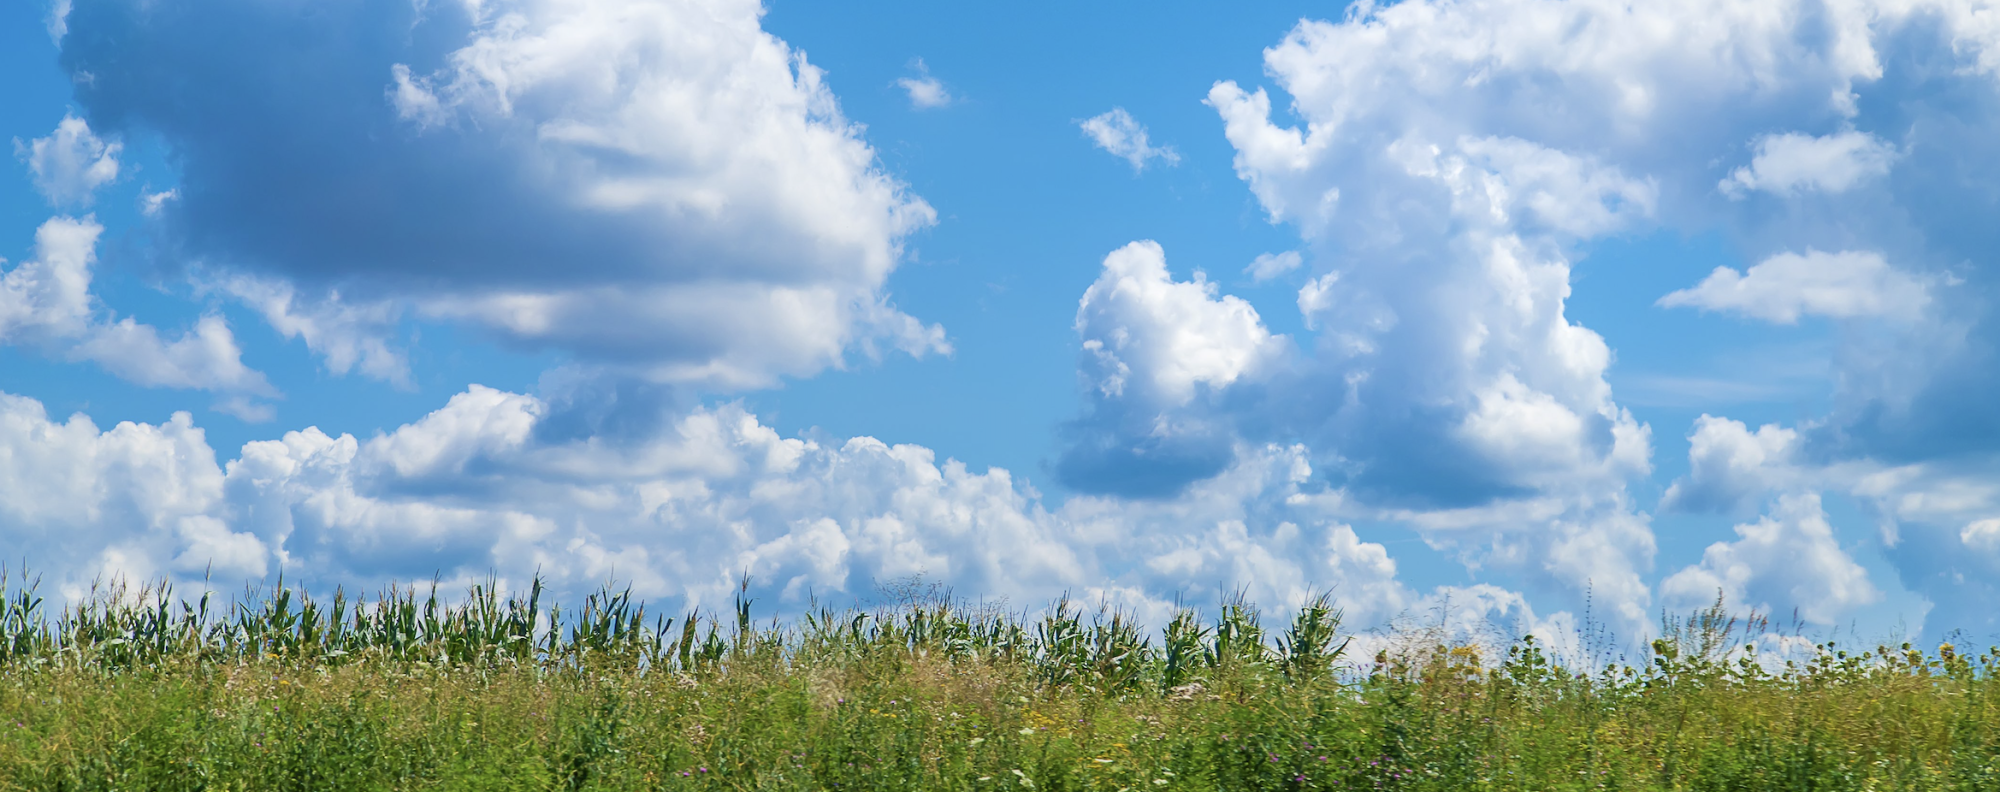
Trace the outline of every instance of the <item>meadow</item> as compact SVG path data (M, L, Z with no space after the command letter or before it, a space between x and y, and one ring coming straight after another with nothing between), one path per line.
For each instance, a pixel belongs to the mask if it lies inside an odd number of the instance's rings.
M1717 609L1665 623L1647 658L1559 662L1535 640L1456 645L1420 631L1369 642L1381 650L1361 658L1327 597L1268 619L1240 599L1147 631L1122 614L1060 600L1033 614L969 606L932 593L865 610L818 608L786 623L755 621L749 599L720 614L651 615L626 592L599 591L572 609L547 604L539 584L505 597L486 585L446 598L433 587L392 589L370 598L319 597L281 586L222 603L211 595L183 601L165 587L103 589L77 605L51 610L33 588L13 584L0 607L0 789L67 790L1146 790L2000 790L2000 655L1942 647L1809 645L1782 661L1756 653L1763 622L1733 620Z

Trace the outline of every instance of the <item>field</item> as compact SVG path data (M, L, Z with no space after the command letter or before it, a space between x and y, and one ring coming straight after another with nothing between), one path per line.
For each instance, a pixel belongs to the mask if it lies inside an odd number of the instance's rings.
M871 611L819 609L787 625L754 623L747 600L719 617L657 618L621 593L601 592L568 611L544 604L539 587L508 598L482 586L456 598L406 588L361 601L274 588L223 609L212 597L182 602L163 589L102 591L88 602L50 615L31 589L13 588L0 619L0 789L75 790L572 789L829 790L1783 790L2000 789L2000 654L1813 645L1786 664L1755 654L1758 624L1733 622L1717 610L1670 622L1642 662L1557 663L1532 639L1485 649L1404 636L1395 650L1358 658L1325 598L1268 621L1246 602L1227 603L1206 620L1189 611L1156 633L1064 600L1030 616L963 608L942 597L914 597Z

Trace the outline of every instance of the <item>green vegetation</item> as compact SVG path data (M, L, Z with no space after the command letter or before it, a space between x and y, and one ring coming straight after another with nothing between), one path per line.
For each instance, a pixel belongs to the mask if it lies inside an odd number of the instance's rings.
M539 587L505 598L483 586L453 604L406 588L369 601L313 598L281 587L225 609L175 600L166 590L108 590L50 617L31 589L6 591L0 626L0 789L123 790L515 789L888 790L1743 790L2000 789L2000 655L1888 648L1851 653L1820 644L1789 665L1759 660L1756 632L1713 611L1668 627L1639 668L1613 663L1578 672L1526 638L1497 653L1412 639L1358 663L1326 597L1309 603L1267 636L1253 606L1230 602L1211 621L1184 612L1155 635L1118 613L1090 613L1066 599L1029 618L964 607L930 596L869 612L818 609L792 626L754 624L746 600L724 618L651 619L628 596L604 591L568 612L544 605Z

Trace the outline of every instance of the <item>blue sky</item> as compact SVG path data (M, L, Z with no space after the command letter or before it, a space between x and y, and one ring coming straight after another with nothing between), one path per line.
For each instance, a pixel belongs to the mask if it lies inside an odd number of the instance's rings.
M714 603L745 570L778 609L915 575L1022 604L1072 591L1151 613L1239 588L1275 606L1330 588L1362 627L1438 618L1570 637L1588 619L1636 640L1665 612L1712 602L1869 638L2000 631L1985 610L2000 573L2000 411L1992 406L1994 139L2000 48L1991 11L1948 0L1842 5L1407 0L1392 4L839 5L731 0L272 3L80 1L0 8L0 136L12 141L0 220L0 547L74 594L99 575L371 586L398 579L548 576L567 590L617 578L660 603Z

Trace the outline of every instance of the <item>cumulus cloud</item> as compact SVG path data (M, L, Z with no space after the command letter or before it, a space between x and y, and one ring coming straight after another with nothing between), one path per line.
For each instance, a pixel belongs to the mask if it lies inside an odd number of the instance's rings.
M1151 145L1146 128L1122 108L1115 108L1110 111L1079 122L1084 134L1103 150L1130 163L1136 173L1142 171L1149 161L1157 159L1169 166L1177 165L1180 158L1171 146L1155 147Z
M1092 413L1072 427L1073 442L1057 468L1066 483L1087 492L1156 496L1176 491L1192 480L1215 474L1228 464L1235 441L1207 407L1240 379L1258 374L1282 355L1289 341L1268 331L1254 307L1234 296L1217 296L1217 287L1197 270L1192 281L1176 281L1167 270L1164 249L1154 241L1134 242L1106 256L1100 276L1080 299L1075 325L1083 347L1080 367Z
M1681 570L1662 584L1662 596L1676 608L1713 600L1718 588L1729 594L1731 607L1785 610L1798 604L1769 584L1765 594L1741 594L1779 576L1802 597L1828 597L1824 615L1870 601L1875 582L1859 587L1854 568L1843 562L1838 533L1819 509L1821 492L1847 497L1873 524L1882 556L1894 566L1900 585L1926 598L1928 613L1917 614L1925 635L1936 638L1954 629L1975 632L2000 628L2000 619L1980 604L2000 594L2000 557L1991 526L2000 525L2000 461L1990 454L1974 453L1902 463L1856 455L1827 443L1826 425L1810 423L1793 428L1768 423L1753 432L1739 421L1703 415L1690 436L1690 473L1670 486L1659 507L1664 511L1733 512L1763 500L1770 512L1757 523L1738 527L1741 542L1717 544L1700 563ZM1806 578L1825 575L1834 589L1814 593ZM1804 564L1796 570L1776 572L1795 560Z
M1660 508L1667 511L1712 512L1734 512L1764 493L1787 486L1801 478L1796 457L1800 445L1798 432L1770 423L1752 432L1742 422L1703 414L1697 418L1690 440L1690 474L1672 483L1662 498Z
M179 548L175 544L184 528L211 540L219 538L200 524L222 493L223 475L201 431L184 412L159 425L124 422L104 431L83 414L52 422L38 401L0 393L0 490L0 526L11 555L47 571L52 581L74 585L87 582L95 571L125 572L138 579L166 574ZM264 570L253 561L241 567L218 567L223 575L258 575ZM181 568L182 573L199 576L201 565Z
M1571 260L1592 240L1661 228L1720 235L1760 267L1723 273L1668 300L1788 323L1804 315L1895 319L1891 333L1841 339L1834 414L1801 430L1697 427L1697 468L1667 502L1674 509L1734 508L1778 487L1795 489L1827 475L1854 486L1863 469L2000 446L1995 410L1965 394L1992 392L1991 250L1994 197L1978 185L1994 172L1990 111L2000 40L1978 7L1960 2L1730 5L1695 0L1646 4L1418 1L1355 6L1342 20L1302 22L1264 55L1272 88L1219 81L1207 95L1235 152L1234 167L1272 221L1292 224L1310 247L1314 269L1297 299L1314 338L1309 355L1272 369L1288 375L1235 385L1237 428L1253 437L1301 437L1354 502L1399 509L1432 540L1463 548L1468 561L1541 569L1577 588L1589 563L1556 561L1566 552L1638 571L1650 563L1650 532L1620 493L1623 482L1650 470L1648 432L1616 403L1603 376L1612 358L1603 338L1565 318ZM1509 512L1533 531L1447 535ZM1728 200L1754 190L1819 198L1746 207ZM1769 475L1737 486L1720 482L1741 465ZM1718 174L1748 142L1752 161ZM1798 449L1810 447L1813 463L1780 464ZM1957 539L1963 520L1923 536ZM1839 130L1819 137L1771 130ZM1637 585L1624 604L1645 601Z
M895 84L904 89L913 108L918 110L941 108L951 104L954 98L940 81L931 75L925 62L920 58L914 61L915 76L899 78Z
M25 143L15 138L14 147L16 156L26 163L35 186L49 202L58 206L78 206L91 204L97 189L117 178L122 143L104 141L93 134L86 121L67 114L51 135Z
M1881 595L1864 570L1839 546L1816 493L1781 496L1772 513L1755 522L1736 526L1738 541L1713 543L1704 553L1701 562L1675 573L1661 583L1661 593L1670 608L1697 609L1721 595L1727 608L1777 615L1795 611L1803 621L1823 626L1833 624L1857 607L1877 601Z
M1191 282L1175 282L1166 267L1164 250L1157 242L1145 241L1131 243L1107 256L1101 274L1080 299L1076 325L1089 361L1097 367L1096 388L1107 396L1124 396L1128 383L1146 398L1175 406L1192 400L1197 385L1223 389L1273 354L1282 340L1265 329L1254 307L1234 296L1216 296L1217 288L1198 270Z
M0 343L35 346L58 356L92 361L119 377L143 386L200 389L236 395L269 397L278 395L263 374L244 365L232 332L221 317L207 314L178 339L166 340L156 328L128 318L107 319L90 290L96 245L103 228L92 218L56 217L38 227L36 257L0 275ZM224 402L230 412L251 417L269 417L247 402Z
M1761 136L1754 145L1756 153L1750 165L1734 170L1717 188L1732 198L1741 198L1750 191L1759 190L1784 195L1811 190L1840 194L1863 180L1887 174L1898 152L1889 144L1869 134L1848 130L1840 133L1818 137L1795 133Z
M1355 629L1383 626L1442 599L1515 603L1466 615L1473 620L1524 613L1520 595L1483 585L1468 599L1445 590L1423 594L1402 583L1385 548L1328 515L1340 502L1314 483L1300 447L1245 448L1234 465L1175 498L1141 502L1082 496L1052 512L1003 469L975 473L920 446L885 444L868 437L826 441L782 437L734 405L669 413L654 431L621 437L554 438L539 428L567 408L541 398L472 386L423 419L366 440L309 428L245 445L236 459L221 465L184 413L159 426L127 423L102 431L81 415L54 423L32 399L0 396L0 548L71 588L103 572L199 580L212 564L214 584L280 573L303 584L362 586L441 575L448 582L475 580L491 572L516 585L539 570L559 592L575 592L615 578L661 607L721 604L746 570L767 607L799 608L812 596L831 601L869 595L878 582L916 575L949 582L961 592L1031 606L1067 591L1092 599L1113 598L1154 618L1169 614L1175 601L1205 606L1239 590L1276 612L1330 589Z
M755 387L845 364L850 354L944 352L943 331L896 310L884 289L910 235L934 222L935 211L883 170L858 127L845 119L819 68L761 28L756 0L706 0L581 4L539 0L425 7L373 2L310 11L229 3L163 16L132 0L83 0L72 13L62 61L78 80L78 101L112 128L158 134L179 164L179 197L161 207L161 222L187 258L227 272L290 282L302 303L395 304L426 318L467 324L517 347L560 350L583 362L658 381L722 388ZM319 45L287 39L280 31L306 31Z
M1651 597L1641 578L1654 550L1650 529L1623 494L1626 481L1650 471L1650 431L1615 402L1605 376L1613 356L1602 337L1566 318L1572 258L1585 242L1692 218L1695 195L1713 195L1717 155L1783 120L1837 121L1852 114L1854 88L1882 74L1869 40L1876 18L1839 9L1814 18L1824 35L1802 48L1797 15L1702 3L1598 4L1408 2L1360 6L1340 22L1304 21L1265 55L1266 71L1288 97L1284 122L1268 89L1220 81L1207 96L1236 152L1234 167L1272 220L1296 226L1320 268L1299 292L1298 307L1318 334L1310 354L1242 392L1243 430L1258 436L1302 436L1355 502L1395 511L1472 562L1533 571L1576 591L1609 589L1625 623L1642 619ZM1771 184L1794 151L1781 139L1766 147Z
M1990 14L1970 3L1647 3L1406 0L1300 24L1264 54L1271 87L1217 83L1208 93L1245 182L1270 220L1294 226L1308 248L1250 271L1306 270L1296 303L1311 334L1290 340L1203 276L1174 280L1157 245L1117 250L1078 307L1083 414L1069 428L1058 474L1085 494L1051 511L998 470L976 475L919 447L783 438L732 406L662 416L642 432L574 432L562 401L473 388L427 419L369 440L304 430L246 448L215 495L76 565L179 568L206 554L236 566L356 576L544 568L570 582L626 575L647 593L711 602L746 567L786 598L923 570L971 590L1031 598L1089 581L1096 593L1158 604L1191 579L1251 584L1268 604L1334 579L1368 619L1470 599L1469 611L1558 626L1514 592L1475 586L1423 595L1395 583L1394 563L1364 527L1397 522L1475 570L1502 569L1607 606L1621 633L1645 631L1654 538L1627 485L1651 471L1651 433L1613 398L1610 344L1569 317L1573 262L1618 234L1716 233L1758 266L1719 272L1671 301L1786 323L1807 315L1905 319L1895 338L1842 341L1833 414L1786 429L1705 416L1693 428L1690 474L1669 489L1666 508L1729 511L1774 494L1771 511L1669 578L1656 599L1678 609L1713 597L1832 622L1879 595L1841 545L1816 493L1844 491L1875 511L1890 562L1957 627L1993 623L1968 605L1993 600L1996 454L1991 251L1998 248L1990 94L2000 61ZM341 369L368 370L398 315L462 322L520 346L558 348L589 364L679 385L753 386L838 365L855 349L945 350L942 330L897 311L884 289L904 243L934 215L882 169L810 64L762 29L748 0L581 6L530 0L436 8L419 24L405 3L356 3L305 29L287 8L213 5L166 17L133 0L81 1L64 52L91 118L112 132L157 131L184 165L180 198L159 205L160 220L195 257L276 287L237 294ZM1122 109L1081 123L1095 142L1139 169L1172 155ZM357 30L352 49L301 47L271 29ZM1758 190L1799 200L1730 202Z
M1921 318L1931 299L1929 282L1891 267L1880 253L1869 251L1823 252L1809 249L1805 254L1781 253L1770 257L1742 272L1728 267L1718 267L1698 285L1662 296L1657 304L1667 307L1693 307L1713 311L1730 312L1779 324L1795 324L1802 316L1813 315L1842 319L1878 317L1908 322Z

